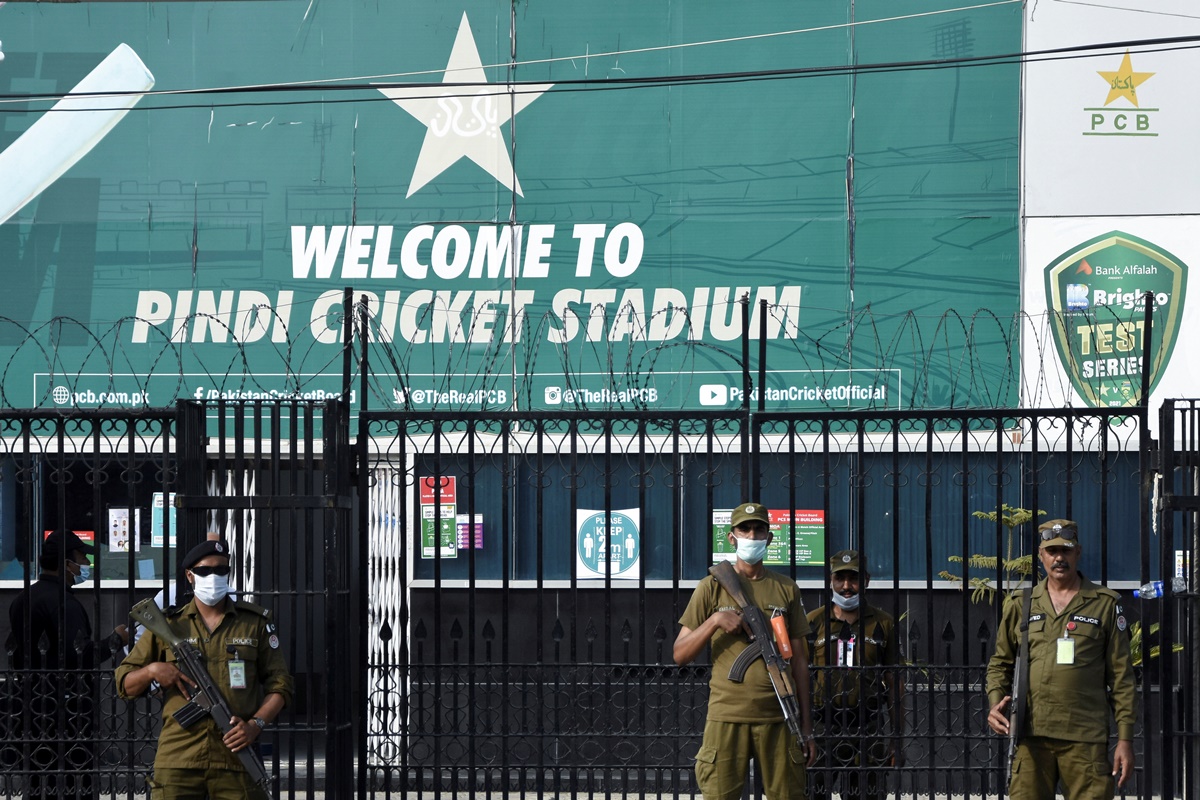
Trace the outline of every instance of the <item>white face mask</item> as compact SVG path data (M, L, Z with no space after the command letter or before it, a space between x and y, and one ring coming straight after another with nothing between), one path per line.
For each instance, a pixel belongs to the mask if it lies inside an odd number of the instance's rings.
M200 576L194 575L193 591L197 599L209 606L217 606L229 593L228 577L219 575Z
M766 553L767 543L767 539L747 539L735 537L736 541L737 557L741 560L749 564L756 564L762 561Z
M852 611L858 609L860 604L860 594L856 594L850 597L846 597L836 592L832 592L833 603L843 610Z

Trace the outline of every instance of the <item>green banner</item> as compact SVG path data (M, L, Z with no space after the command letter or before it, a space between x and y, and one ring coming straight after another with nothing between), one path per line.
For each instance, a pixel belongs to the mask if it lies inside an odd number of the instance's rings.
M821 510L797 510L793 511L770 509L768 513L772 538L763 562L770 565L791 565L794 553L796 566L822 566L824 562L825 513ZM713 559L732 561L736 559L736 548L729 543L732 509L713 511Z
M288 2L171 3L147 7L127 3L9 4L5 9L3 92L28 101L5 112L0 158L22 165L23 183L0 198L0 255L9 266L0 311L5 405L75 407L167 405L177 398L309 396L340 392L345 286L369 313L369 406L420 409L702 408L740 405L743 330L750 332L755 368L764 336L769 409L1016 404L1018 383L1007 322L1018 310L1017 65L875 70L864 66L1019 51L1020 7L950 12L932 1L807 4L768 2L731 18L728 8L619 2L601 7L576 0L415 4L330 0L314 15ZM87 90L117 92L107 102L91 102Z

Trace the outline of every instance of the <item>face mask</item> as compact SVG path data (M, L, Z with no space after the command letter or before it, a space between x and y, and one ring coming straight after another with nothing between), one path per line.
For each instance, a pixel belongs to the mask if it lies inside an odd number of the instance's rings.
M87 564L77 564L80 572L74 576L74 583L79 584L91 580L92 576L91 566Z
M767 543L766 539L744 539L736 536L737 557L741 560L749 564L756 564L762 561L766 553Z
M219 575L201 576L195 575L193 589L197 599L209 606L214 606L221 602L229 593L228 577Z
M860 594L856 594L850 597L846 597L836 592L832 592L833 603L843 610L852 611L858 609L860 604Z

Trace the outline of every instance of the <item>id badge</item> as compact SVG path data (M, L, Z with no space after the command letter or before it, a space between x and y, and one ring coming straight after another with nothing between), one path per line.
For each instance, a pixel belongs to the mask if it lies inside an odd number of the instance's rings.
M241 659L231 659L228 663L230 683L230 688L235 689L246 689L246 676L245 661Z
M1075 660L1075 640L1067 636L1056 639L1057 644L1056 655L1057 653L1056 663L1062 665L1073 665Z

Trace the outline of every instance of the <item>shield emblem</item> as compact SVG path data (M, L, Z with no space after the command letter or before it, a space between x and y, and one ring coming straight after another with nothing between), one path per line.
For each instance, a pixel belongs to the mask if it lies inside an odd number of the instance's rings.
M1154 391L1172 354L1180 324L1187 285L1187 266L1173 255L1151 243L1128 234L1115 231L1080 244L1051 263L1045 270L1046 297L1056 349L1076 391L1091 407L1128 407L1141 402L1144 343L1151 342L1149 391ZM1154 294L1153 318L1149 338L1145 329L1147 292Z

